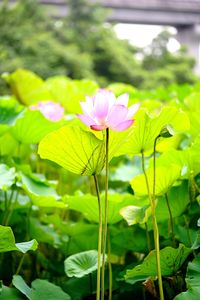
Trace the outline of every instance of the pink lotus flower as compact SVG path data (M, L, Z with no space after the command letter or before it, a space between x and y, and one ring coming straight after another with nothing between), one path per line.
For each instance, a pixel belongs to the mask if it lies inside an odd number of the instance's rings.
M135 104L127 108L128 102L128 98L129 98L128 94L124 94L120 96L116 99L115 95L110 91L101 89L92 97L86 97L86 102L82 102L80 103L82 110L84 114L77 114L78 118L85 124L94 130L99 131L109 128L115 131L122 131L127 129L133 124L134 120L132 119L134 114L135 114L139 107L139 104Z
M58 103L56 103L52 101L42 101L34 105L30 106L30 109L33 110L39 110L48 120L55 121L55 122L58 121L64 117L64 108Z

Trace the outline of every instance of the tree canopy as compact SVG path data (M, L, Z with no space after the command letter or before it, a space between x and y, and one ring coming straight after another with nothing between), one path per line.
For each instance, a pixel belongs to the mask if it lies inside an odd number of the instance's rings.
M11 7L3 4L0 10L0 56L1 60L0 73L11 72L20 67L29 69L35 72L44 78L55 75L66 75L72 78L78 79L83 78L95 79L100 85L104 86L111 82L123 82L131 84L137 87L142 87L149 88L158 85L167 85L173 82L181 83L190 82L194 82L195 77L192 71L194 64L194 60L188 57L186 53L183 49L174 54L170 53L167 48L167 44L170 37L169 33L163 32L157 37L147 51L143 49L137 49L128 43L128 41L118 39L115 33L112 25L105 22L106 15L105 10L96 3L92 3L87 0L68 0L69 12L68 17L58 20L56 20L50 17L43 7L34 0L19 0L16 4ZM141 53L143 58L141 61L136 58L136 53Z

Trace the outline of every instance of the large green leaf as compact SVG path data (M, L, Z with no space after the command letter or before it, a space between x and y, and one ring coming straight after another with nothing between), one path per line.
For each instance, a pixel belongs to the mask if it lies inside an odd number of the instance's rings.
M0 97L0 135L1 135L6 132L9 128L10 126L14 125L17 119L21 116L23 109L23 108L14 98L10 97Z
M109 162L114 156L118 156L119 149L128 141L133 130L133 129L131 126L130 128L121 132L117 132L112 130L109 131ZM106 137L105 136L102 131L95 131L88 129L88 131L93 133L98 139L102 140ZM124 152L123 154L125 154Z
M24 253L25 253L30 250L36 250L38 245L37 241L36 240L32 240L27 242L17 243L15 243L15 239L11 228L6 226L1 226L0 224L0 252L4 252L16 250L21 252Z
M0 252L4 252L9 251L16 250L15 239L11 228L10 227L2 226L0 224Z
M172 149L178 149L182 141L185 137L183 133L179 133L181 134L176 134L168 138L159 139L156 147L156 151L162 153L168 151Z
M194 138L199 136L200 124L199 111L192 111L188 112L188 114L190 121L191 127L190 125L190 130L188 131Z
M78 300L86 298L88 295L88 291L89 283L90 279L89 276L87 276L80 278L72 277L68 279L68 280L64 282L64 287L65 289L69 294L73 300ZM94 283L93 285L93 292L94 290Z
M69 236L69 241L66 254L69 255L89 250L93 249L97 249L98 241L98 225L96 224L91 224L80 222L73 223L71 222L67 222L64 227L62 226L60 230ZM66 245L65 248L66 250Z
M47 89L44 84L44 81L38 76L32 72L24 69L18 69L7 77L7 80L11 87L12 91L17 98L23 103L27 105L41 101L53 99L51 94Z
M157 158L156 165L159 166L166 166L166 167L172 164L174 164L178 165L182 168L184 168L183 170L183 174L184 178L190 178L190 177L192 173L195 177L200 171L199 153L200 149L200 140L198 137L194 142L191 147L188 148L183 150L179 150L171 149L172 150L166 152L159 157ZM152 161L151 164L152 166Z
M66 197L66 204L67 202L69 208L80 212L83 213L86 218L90 221L97 222L97 224L99 220L98 213L99 215L98 208L98 203L97 198L98 197L87 194L89 195L77 196L70 196ZM133 196L128 194L123 194L123 195L115 193L116 194L109 194L108 197L108 224L114 224L118 222L123 218L120 214L120 209L125 206L129 205L133 203ZM101 195L101 201L103 216L104 214L105 199L104 195Z
M105 147L104 142L95 137L91 132L85 131L78 127L69 126L65 126L49 134L40 142L38 152L42 159L48 159L55 162L66 169L74 173L82 175L89 175L99 174L104 166L105 156Z
M179 248L175 249L171 247L167 247L163 249L160 251L160 255L161 271L163 276L169 276L175 274L180 268L181 267L185 260L191 252L191 249L185 247L185 246L181 244L180 243ZM131 270L126 270L125 280L129 283L133 284L137 282L137 281L141 281L145 280L150 277L153 277L157 275L156 259L156 255L155 250L152 250L144 260L142 264L137 266Z
M7 132L1 136L0 137L0 154L1 158L3 156L10 155L14 156L18 149L18 143L10 133L11 132Z
M34 218L31 217L29 223L30 221L30 236L35 238L38 242L46 243L51 245L56 248L60 247L64 242L66 246L67 240L68 242L68 237L66 234L62 234L62 235L56 232L55 227L51 225L53 224L47 225L42 224L38 219Z
M168 166L157 166L156 171L155 194L159 196L165 194L168 190L174 183L177 179L179 179L181 174L181 170L180 166L174 164L167 167ZM131 185L136 195L148 195L148 192L145 178L144 174L140 174L133 178L131 182ZM153 191L153 185L154 179L153 172L153 168L150 168L146 170L149 186L150 192L152 195Z
M195 137L199 135L200 126L200 122L199 115L200 109L199 100L200 94L198 91L197 93L193 93L189 95L189 96L185 98L184 103L186 106L191 125L189 132L193 137Z
M50 77L46 80L44 84L47 90L50 91L51 95L52 95L54 100L59 102L66 108L67 108L65 104L66 99L70 97L69 93L70 89L69 89L71 81L72 82L73 82L71 79L65 76L63 76L59 75L61 76L56 76Z
M200 93L198 92L194 92L196 93L192 93L184 99L184 104L186 105L187 109L189 109L191 111L200 111L200 105L199 101L200 97Z
M38 244L36 240L34 238L33 240L26 242L17 243L15 244L17 249L15 250L18 250L22 252L22 253L26 253L26 252L31 250L35 251L38 247Z
M13 278L12 282L15 287L22 293L30 300L31 300L31 289L26 283L23 278L19 275L14 275Z
M200 288L199 284L200 282L200 255L199 255L191 262L189 262L187 270L186 279L187 287L189 288L198 287Z
M65 206L64 202L58 201L60 198L57 193L56 190L43 180L41 180L37 177L32 175L33 176L29 176L22 174L21 173L22 187L24 189L31 199L34 205L41 207L57 207L64 208Z
M71 80L68 78L64 76L56 76L48 79L45 83L45 87L50 91L52 95L55 100L60 102L67 112L72 113L76 113L81 112L80 101L84 101L86 95L91 95L95 93L98 87L97 83L93 81L85 79L79 80Z
M31 285L32 287L31 289L25 282L22 277L18 275L14 275L13 278L13 285L30 300L53 300L57 299L62 300L70 300L71 298L70 296L63 291L60 287L55 285L51 283L46 280L37 279L33 281Z
M174 300L199 300L200 298L200 287L195 287L190 289L189 289L185 292L183 292L175 297Z
M69 257L64 261L65 269L65 273L66 273L68 277L75 277L80 278L86 275L91 273L97 269L98 252L95 250L91 250L87 251L75 254Z
M179 216L184 213L190 201L189 199L188 188L188 183L187 181L183 181L181 185L172 187L168 193L168 199L172 216L174 218ZM159 200L156 207L156 213L157 221L160 222L164 221L169 219L169 212L165 196L162 196Z
M124 144L118 151L118 155L123 154L131 154L129 155L138 154L144 152L152 152L155 138L159 135L164 126L169 125L173 127L176 132L183 132L189 128L189 120L187 114L179 110L174 107L170 107L166 106L168 107L164 107L159 116L154 118L150 117L145 111L141 109L136 115L136 120L131 134L128 139Z
M22 300L21 293L20 295L19 291L13 288L9 288L9 287L3 285L2 290L0 294L0 300Z
M184 225L182 226L175 223L174 226L175 235L177 240L178 240L186 246L189 247L193 246L192 247L192 249L197 248L199 247L198 242L198 232L195 230L191 228L188 228L186 231L186 227ZM164 233L165 238L166 236L166 229L168 228L165 228Z
M127 228L128 227L113 226L109 227L109 231L111 239L111 244L112 252L113 254L117 254L119 256L123 256L127 251L136 252L146 253L148 248L147 244L146 233L145 235L145 230L141 228L138 226L134 226Z
M120 213L127 222L129 226L132 225L139 223L142 224L147 222L148 218L151 214L151 210L149 206L143 206L141 207L135 206L131 205L133 206L127 206L121 209L120 212Z
M63 291L60 287L55 285L56 284L51 283L46 280L37 279L33 281L31 285L32 287L31 300L53 300L57 299L62 300L70 300L71 298L68 294Z
M200 299L200 284L199 286L200 278L200 255L198 255L193 261L188 264L187 272L186 277L186 282L188 290L186 292L180 293L177 297L176 295L175 300L196 300Z
M14 183L15 183L15 179L16 175L15 168L10 168L6 165L4 164L0 164L0 189L5 191L9 190Z
M130 98L134 97L136 91L135 87L132 86L128 84L122 83L113 83L108 86L108 89L112 91L117 97L121 95L121 94L128 93Z
M64 124L61 122L52 122L48 120L38 111L29 111L27 110L23 117L17 120L16 124L12 127L11 132L15 139L24 144L34 144L39 142L45 135L54 130L62 126Z

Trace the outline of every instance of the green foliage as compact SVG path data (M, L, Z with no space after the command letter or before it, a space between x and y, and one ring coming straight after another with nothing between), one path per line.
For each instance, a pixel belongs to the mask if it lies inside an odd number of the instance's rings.
M15 176L16 178L15 169L13 168L10 169L7 165L3 164L1 164L0 167L0 189L4 191L8 190L15 182Z
M77 174L84 175L92 175L99 174L104 166L105 160L105 150L104 143L100 140L97 139L93 133L84 131L78 127L71 127L67 126L51 133L44 138L41 142L39 146L39 153L42 158L48 159L53 161L57 163L68 170Z
M16 288L30 300L37 300L35 299L42 300L52 300L56 298L60 299L61 300L70 300L71 298L68 294L64 293L62 289L59 287L45 280L41 280L37 279L32 282L32 288L29 287L25 282L22 277L18 275L14 275L12 283Z
M1 135L8 131L9 127L14 125L15 124L17 119L22 115L22 108L17 102L14 97L0 97L0 108L1 112L0 121L0 135Z
M98 252L95 250L91 250L89 251L78 253L67 258L64 263L65 265L65 273L66 273L68 277L76 277L80 278L85 276L85 275L89 274L94 271L97 270L97 262Z
M163 128L167 125L172 125L172 126L176 132L183 132L189 128L189 122L187 114L179 110L174 107L166 106L161 111L159 115L153 118L144 110L138 111L136 120L135 125L132 129L127 140L117 152L118 156L126 153L131 154L138 154L147 152L148 154L152 152L155 138L159 137L162 132Z
M149 210L148 207L149 206L144 206L140 207L136 206L125 206L127 207L123 207L120 211L120 213L126 221L127 221L128 225L132 225L140 223L141 224L146 223L148 219L149 215L151 212L150 208Z
M22 187L26 192L32 201L33 204L40 207L57 207L64 208L65 206L63 202L59 201L58 201L60 197L58 195L55 189L47 182L35 176L27 176L23 174L21 174Z
M33 143L35 144L39 142L46 134L62 126L63 124L59 122L52 122L48 120L38 111L32 111L26 110L22 118L18 119L15 125L15 126L12 127L11 132L12 136L19 142L23 144L29 144Z
M70 209L78 211L82 213L85 217L87 219L94 222L98 223L98 204L96 200L96 197L89 194L88 195L78 196L68 196L65 201ZM108 224L114 224L118 222L122 219L119 213L121 208L132 203L133 201L132 196L131 196L127 194L120 195L120 194L115 193L109 195L109 200ZM105 199L104 195L101 195L101 202L103 211L104 211L105 203ZM103 215L104 217L104 212Z
M48 101L50 100L61 103L67 112L76 113L80 110L80 106L79 102L87 95L91 95L97 90L98 86L96 82L91 80L86 79L78 80L72 80L65 76L54 76L49 78L45 81L40 77L34 73L25 69L17 69L16 71L6 76L6 81L10 86L12 91L15 95L17 99L25 105L29 106L40 101Z
M200 256L198 255L193 261L188 264L187 272L186 277L186 282L188 290L187 291L182 293L175 297L176 300L184 300L188 299L195 300L199 298L200 294L199 282L200 278Z
M73 80L63 75L51 77L45 80L29 71L21 69L7 76L13 95L8 97L1 97L0 102L1 113L0 118L0 251L0 276L3 282L1 288L0 299L11 299L16 300L24 298L35 300L71 299L76 300L94 298L96 291L95 284L96 280L98 231L98 203L93 175L98 175L101 208L104 216L105 202L104 190L105 186L105 146L103 133L89 130L73 114L80 112L80 101L84 100L86 95L93 95L99 87L93 80ZM138 90L131 85L114 82L110 87L118 96L129 91L131 104L140 102L141 106L135 117L135 124L124 132L110 132L109 147L109 161L110 167L108 201L108 246L105 290L107 294L108 280L108 269L112 266L113 276L113 297L118 294L119 299L131 299L137 295L138 299L143 300L143 293L148 300L159 293L157 291L155 254L153 243L152 216L145 178L142 171L145 167L151 195L154 183L152 154L156 138L156 215L160 236L162 273L166 300L173 299L199 299L199 256L194 258L199 248L199 218L200 172L199 153L200 149L198 116L199 112L199 85L182 87L174 85L165 90L159 89L149 92ZM48 100L48 98L65 106L65 117L60 121L56 122L46 119L41 112L29 110L29 106L41 100ZM152 296L151 286L155 286Z
M0 248L0 252L14 251L12 250L23 252L21 253L25 253L30 250L36 250L38 245L37 241L36 240L32 240L28 242L15 243L15 239L11 228L6 226L1 226L0 224L0 233L1 239Z
M178 249L174 249L170 247L165 248L160 251L161 259L161 265L162 275L165 276L169 276L175 274L180 268L191 251L192 250L187 248L183 245L180 245ZM130 283L133 284L138 281L144 280L150 277L156 276L157 272L156 266L156 262L155 251L151 251L147 256L142 264L137 266L131 270L127 270L125 277L125 280Z
M6 299L13 300L21 300L21 296L19 292L16 289L7 287L5 286L3 286L2 289L0 296L0 299L3 300L8 300Z
M157 178L155 188L155 194L158 196L165 194L175 182L176 180L180 178L181 170L179 166L175 165L168 165L168 167L161 167L161 166L156 168L156 174ZM134 177L131 182L131 185L136 195L145 196L143 195L148 195L148 190L146 184L146 179L144 174L141 174ZM153 183L154 179L153 168L151 168L146 171L146 174L148 179L151 195L153 192Z

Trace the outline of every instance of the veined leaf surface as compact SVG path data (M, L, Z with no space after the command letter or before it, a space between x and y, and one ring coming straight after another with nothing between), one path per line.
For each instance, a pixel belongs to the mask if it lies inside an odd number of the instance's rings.
M136 114L136 118L134 127L129 137L129 138L119 150L117 155L128 154L132 155L137 154L144 152L152 152L155 139L160 133L163 127L167 125L171 125L176 132L183 132L188 129L190 125L189 123L189 119L186 113L175 108L176 107L164 107L159 116L153 118L148 115L145 110L141 110Z
M167 167L165 166L158 166L156 169L155 193L157 196L162 195L167 192L167 191L174 183L180 176L181 172L181 170L180 166L174 164ZM148 192L145 178L144 174L141 174L134 177L131 182L131 185L136 195L148 195ZM146 172L148 180L150 192L152 195L153 191L153 168L149 168Z
M64 168L74 173L82 175L86 175L90 176L95 174L99 174L104 166L105 156L105 147L104 142L95 137L95 135L90 132L85 131L78 127L66 126L52 132L46 136L44 138L40 143L38 152L42 159L48 159L55 162Z

